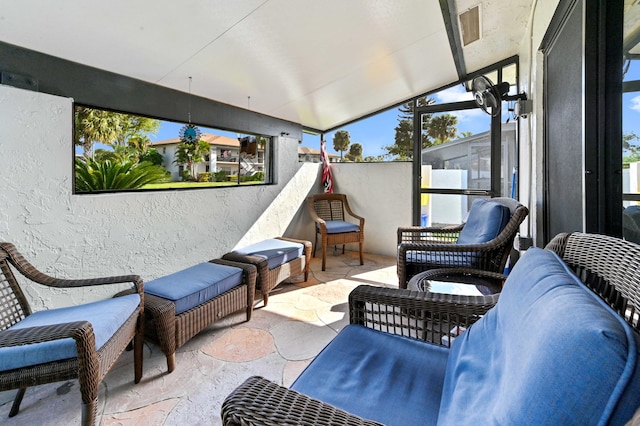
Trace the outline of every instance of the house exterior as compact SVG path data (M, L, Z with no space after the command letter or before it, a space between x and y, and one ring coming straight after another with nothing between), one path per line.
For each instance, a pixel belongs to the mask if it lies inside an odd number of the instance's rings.
M299 146L298 149L298 158L299 162L305 162L318 163L322 162L321 158L321 154L320 150L315 149L307 147ZM330 163L335 163L340 161L340 157L336 155L327 153Z
M422 150L422 166L431 166L432 173L442 170L454 170L465 171L466 176L459 189L486 189L490 187L491 160L490 162L491 146L491 133L487 131L442 144L433 146ZM501 128L501 193L507 195L512 193L512 175L516 162L516 122L502 123ZM436 183L433 187L439 187Z
M189 172L196 178L199 173L224 171L232 179L240 175L248 175L265 170L265 146L258 146L255 155L246 155L241 152L241 143L239 139L208 133L202 133L201 139L210 145L209 154L205 156L205 162L192 164L193 170ZM178 137L151 143L151 147L155 148L163 157L163 165L171 174L171 180L178 181L182 179L182 172L190 166L186 164L179 164L175 163L177 149L181 141Z

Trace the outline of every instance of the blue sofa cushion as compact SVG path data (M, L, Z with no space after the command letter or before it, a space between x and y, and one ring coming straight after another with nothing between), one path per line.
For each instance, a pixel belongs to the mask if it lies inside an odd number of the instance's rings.
M457 239L457 244L479 244L488 242L497 237L507 224L510 218L510 211L508 207L500 203L485 199L476 199L473 203L466 222Z
M241 284L243 277L241 268L207 262L204 262L174 273L145 283L144 292L175 302L176 315L204 303Z
M79 321L89 321L92 325L95 338L96 350L100 349L124 323L141 303L138 293L125 296L74 306L35 312L8 329L13 330ZM26 345L0 348L0 370L8 370L77 357L76 343L72 337L56 340Z
M360 232L360 226L346 221L332 220L334 221L326 221L325 223L328 234L341 233L356 232Z
M298 378L290 388L356 415L386 424L404 425L435 424L437 415L448 350L442 347L409 338L384 333L357 325L348 325L337 336L313 361Z
M277 239L267 239L262 241L233 251L245 255L261 257L267 259L269 269L273 269L279 266L289 262L299 257L303 257L304 248L303 244Z
M639 342L628 325L582 283L553 252L532 247L521 258L509 276L496 306L454 341L449 355L438 424L521 424L525 419L527 424L609 424L614 410L620 411L614 415L628 420L640 402L636 369Z

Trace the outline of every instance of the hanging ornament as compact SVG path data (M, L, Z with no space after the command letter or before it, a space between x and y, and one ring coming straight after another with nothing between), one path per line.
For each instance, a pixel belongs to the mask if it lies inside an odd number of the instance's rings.
M201 138L201 133L199 128L191 123L191 83L192 77L189 77L189 101L188 124L182 127L179 132L179 137L182 143L190 144L195 145Z
M182 127L179 132L179 136L182 143L192 144L196 144L201 138L201 133L198 127L192 124L189 124Z

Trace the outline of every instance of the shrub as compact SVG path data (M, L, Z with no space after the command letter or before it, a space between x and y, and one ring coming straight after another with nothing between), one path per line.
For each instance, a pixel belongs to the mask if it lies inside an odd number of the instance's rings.
M212 173L210 172L202 172L198 173L197 181L200 182L208 182L212 181Z
M226 181L226 178L227 174L225 171L221 170L216 172L213 174L216 182L222 182Z
M251 175L246 175L240 176L240 182L255 182L253 181L259 182L264 181L264 172L257 172Z
M120 189L135 189L140 188L147 184L163 182L168 180L168 174L164 167L158 166L148 162L136 163L129 161L122 162L107 160L101 162L90 159L77 158L75 162L75 175L76 191L87 192L99 190Z

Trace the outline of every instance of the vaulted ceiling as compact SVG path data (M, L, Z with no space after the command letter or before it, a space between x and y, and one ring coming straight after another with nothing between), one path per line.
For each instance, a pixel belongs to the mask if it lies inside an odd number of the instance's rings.
M79 0L42 1L38 0L4 1L0 11L0 41L178 90L301 124L312 129L327 130L460 80L468 74L518 54L523 39L527 34L533 0L192 0L174 1L142 0L115 0L90 2ZM479 5L479 40L463 46L458 15Z

